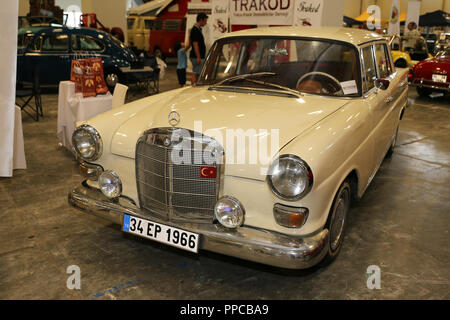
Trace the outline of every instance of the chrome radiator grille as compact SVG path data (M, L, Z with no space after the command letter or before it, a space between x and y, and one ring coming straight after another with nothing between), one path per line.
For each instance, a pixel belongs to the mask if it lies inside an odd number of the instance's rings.
M167 128L148 129L138 141L136 147L136 174L138 195L141 209L152 215L169 220L179 220L195 222L212 222L214 217L214 206L218 198L220 185L221 171L221 163L223 155L223 149L215 140L197 133L183 129ZM207 169L215 168L216 177L202 177L201 169ZM204 159L204 154L209 154L209 158Z

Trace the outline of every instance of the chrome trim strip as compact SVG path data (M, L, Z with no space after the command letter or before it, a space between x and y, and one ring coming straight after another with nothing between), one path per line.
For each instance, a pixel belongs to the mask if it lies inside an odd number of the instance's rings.
M209 197L215 197L215 195L211 194L199 194L195 193L177 192L173 191L173 186L171 182L171 186L170 191L166 191L149 184L142 181L143 180L137 180L141 183L147 186L160 191L169 193L174 194L194 195ZM170 179L170 181L173 181L173 179Z
M87 124L83 124L77 127L76 127L73 133L71 138L72 146L78 157L84 160L85 161L94 161L100 158L103 152L103 142L101 137L98 131L93 127ZM90 158L83 158L78 152L76 148L76 144L74 138L76 132L81 130L85 130L91 134L93 139L94 139L96 151L95 155Z
M123 214L129 214L144 219L151 220L200 234L202 238L199 245L200 249L214 252L281 268L294 269L303 269L311 267L321 261L328 251L329 241L329 232L327 228L307 237L298 237L286 235L267 230L243 226L236 229L227 229L218 224L198 224L190 222L177 222L162 220L154 216L149 217L146 213L141 211L126 198L122 196L114 201L108 199L98 190L84 184L73 189L68 195L68 201L72 206L85 212L108 220L114 223L123 225Z

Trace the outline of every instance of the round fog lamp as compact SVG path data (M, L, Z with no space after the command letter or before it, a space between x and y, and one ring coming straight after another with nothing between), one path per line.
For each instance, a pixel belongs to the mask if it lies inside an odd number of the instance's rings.
M214 208L215 216L219 223L228 228L236 228L243 224L245 211L241 203L236 198L229 196L224 196L218 200Z
M106 197L111 198L116 198L120 196L122 192L122 183L119 177L114 171L108 170L107 170L100 175L98 182L100 188L102 192Z

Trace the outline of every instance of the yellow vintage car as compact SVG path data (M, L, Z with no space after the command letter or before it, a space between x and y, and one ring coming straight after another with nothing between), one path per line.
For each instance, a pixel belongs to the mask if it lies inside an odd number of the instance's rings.
M432 58L432 55L427 52L426 48L426 44L423 50L419 52L418 50L414 51L408 51L403 48L402 40L399 36L395 35L389 35L388 40L391 48L391 52L394 63L396 67L404 68L411 67L418 63L418 62L427 58Z

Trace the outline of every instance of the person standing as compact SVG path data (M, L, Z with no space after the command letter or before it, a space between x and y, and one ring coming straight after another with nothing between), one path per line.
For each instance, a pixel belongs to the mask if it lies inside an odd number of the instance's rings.
M192 63L193 69L193 73L191 81L193 86L197 82L201 69L203 63L205 58L206 50L205 40L204 39L201 28L207 24L208 16L204 13L199 13L196 18L196 22L192 28L190 32L190 44L192 45L192 49L190 53L190 59Z
M181 42L177 41L174 46L174 49L177 54L177 74L178 80L180 87L184 86L186 82L186 71L187 61L186 48L184 47L184 43L179 43Z
M406 31L403 38L406 40L404 46L406 50L411 50L415 47L416 43L416 42L421 35L417 29L417 24L414 22L410 22L408 25L408 31Z

